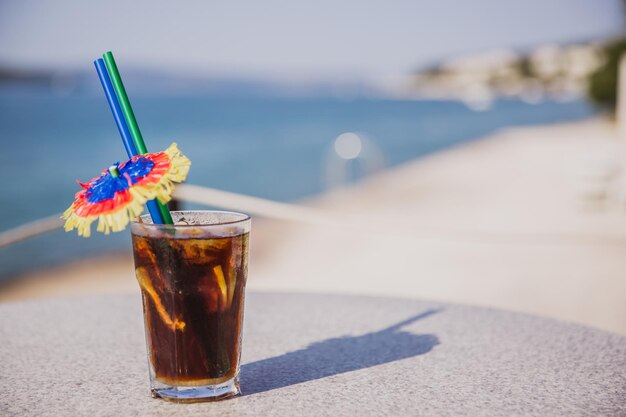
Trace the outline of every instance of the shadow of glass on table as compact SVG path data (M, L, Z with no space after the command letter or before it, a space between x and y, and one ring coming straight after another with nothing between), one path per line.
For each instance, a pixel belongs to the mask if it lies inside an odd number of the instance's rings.
M357 336L347 336L329 339L314 343L303 349L286 353L282 355L243 365L241 371L241 383L243 395L250 395L343 373L366 368L424 354L432 350L439 342L438 338L431 334L414 334L400 330L403 327L437 313L442 310L428 310L379 331Z

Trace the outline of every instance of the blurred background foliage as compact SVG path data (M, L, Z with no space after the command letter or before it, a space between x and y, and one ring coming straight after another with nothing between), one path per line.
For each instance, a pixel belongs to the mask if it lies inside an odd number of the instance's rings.
M591 100L598 105L611 111L615 110L617 99L617 93L616 95L618 81L619 63L622 56L626 50L626 37L622 37L607 44L603 47L604 63L591 73L589 79L588 93Z
M588 95L592 102L602 107L614 112L617 104L617 93L619 64L622 56L626 50L626 34L619 38L607 43L603 48L604 62L594 72L590 74L588 86ZM623 13L626 15L626 0L622 0Z

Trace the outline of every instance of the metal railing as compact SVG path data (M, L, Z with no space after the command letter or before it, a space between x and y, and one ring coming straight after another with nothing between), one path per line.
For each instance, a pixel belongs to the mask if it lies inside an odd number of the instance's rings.
M396 221L383 217L357 213L339 213L287 203L283 203L270 200L201 186L186 184L179 184L173 195L176 200L243 212L255 216L271 219L329 227L374 235L394 235L423 240L448 240L480 243L562 245L583 245L626 246L626 236L583 233L546 233L510 231L497 231L465 229L465 230L419 224L412 221ZM14 228L0 233L0 248L62 228L63 222L59 213Z

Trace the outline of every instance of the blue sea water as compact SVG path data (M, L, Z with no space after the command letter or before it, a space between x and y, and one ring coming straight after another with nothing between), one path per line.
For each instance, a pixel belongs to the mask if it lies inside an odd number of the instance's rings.
M174 140L193 162L187 182L283 201L291 201L323 193L323 161L338 134L349 131L362 133L381 150L387 166L394 166L431 152L484 136L504 127L579 120L595 114L593 108L584 102L545 102L533 105L517 101L499 101L488 111L474 112L461 103L444 101L345 100L332 98L230 98L191 96L162 97L134 97L133 106L150 151L162 150ZM88 180L112 163L125 158L124 150L105 100L101 96L80 95L58 96L44 90L27 93L0 89L0 179L0 231L64 210L71 202L78 188L75 179ZM85 239L59 231L0 250L0 279L6 279L29 269L55 264L105 251L130 249L128 232Z

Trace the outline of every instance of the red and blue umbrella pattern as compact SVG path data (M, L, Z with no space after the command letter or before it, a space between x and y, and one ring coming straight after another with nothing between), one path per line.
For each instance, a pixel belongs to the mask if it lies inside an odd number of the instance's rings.
M178 149L177 144L173 143L164 151L137 155L125 162L115 164L103 171L101 175L85 183L78 182L83 189L76 193L74 202L63 214L66 232L76 228L79 236L90 237L92 223L98 219L97 231L107 234L124 230L130 221L140 215L147 201L157 199L164 204L168 202L174 189L174 182L179 183L185 180L191 164L190 160Z

